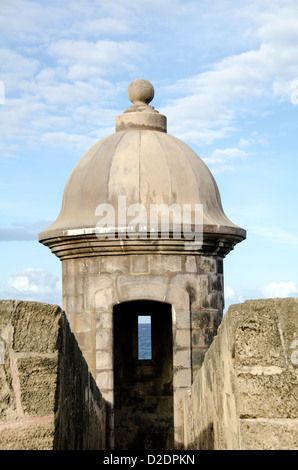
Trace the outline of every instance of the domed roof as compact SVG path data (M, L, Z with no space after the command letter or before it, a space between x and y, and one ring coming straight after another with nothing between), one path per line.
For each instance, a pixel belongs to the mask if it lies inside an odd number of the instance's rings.
M76 236L93 232L99 219L98 205L103 210L107 204L113 208L117 215L119 210L119 201L125 201L126 208L138 204L149 214L153 204L181 207L188 204L193 214L195 205L202 205L203 232L232 237L235 243L245 238L245 231L231 222L224 213L217 185L211 173L205 164L191 148L180 140L167 133L165 117L148 104L154 96L154 90L151 84L145 80L140 79L131 83L128 89L128 95L133 104L121 115L116 118L116 132L93 145L76 164L67 181L64 192L60 214L55 222L38 236L42 243L49 239L59 237ZM122 222L116 217L115 223L117 228L125 229Z

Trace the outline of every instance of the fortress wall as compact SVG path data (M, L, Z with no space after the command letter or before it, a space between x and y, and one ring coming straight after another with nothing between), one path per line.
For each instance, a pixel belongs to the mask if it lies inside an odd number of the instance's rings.
M95 449L105 449L105 439L106 405L90 373L63 311L58 306L32 302L9 300L0 302L0 450Z
M184 428L184 449L268 450L287 449L298 449L298 298L281 299L254 300L231 306L223 319L217 335L205 356L203 366L197 374L190 390L182 402L181 411Z

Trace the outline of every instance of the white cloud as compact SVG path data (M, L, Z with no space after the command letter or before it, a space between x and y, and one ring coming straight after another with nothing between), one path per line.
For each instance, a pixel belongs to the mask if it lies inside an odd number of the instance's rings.
M62 287L61 280L56 276L43 269L35 269L29 268L20 273L16 273L9 278L4 292L1 292L2 296L6 293L6 297L27 300L32 300L51 303L61 303L61 295Z
M293 2L268 2L263 8L257 1L244 3L243 9L236 9L232 1L216 2L211 10L206 1L201 5L194 1L187 3L177 0L131 2L129 10L123 0L92 2L52 2L50 9L36 1L13 0L3 5L0 26L6 40L2 61L6 66L5 78L8 84L7 93L12 89L19 98L20 110L14 102L8 99L1 124L6 139L39 138L39 132L46 132L47 136L59 132L79 135L87 132L83 119L72 121L78 107L86 105L93 115L96 103L102 116L111 109L109 99L114 100L120 86L123 94L126 88L115 77L136 75L156 57L167 57L171 60L171 54L165 56L169 43L165 44L165 48L159 48L159 41L168 41L167 36L171 31L173 44L185 41L183 28L177 28L179 21L195 30L194 21L201 25L208 20L213 25L225 25L227 15L236 29L237 41L229 29L222 28L221 37L227 37L227 41L241 42L242 48L247 44L250 49L220 57L205 65L205 71L177 81L170 87L164 87L164 106L159 110L167 115L169 132L191 143L208 145L228 137L237 129L239 120L250 108L250 99L266 97L271 99L275 96L289 99L293 91L290 87L291 82L298 77L298 52L297 45L298 25L297 4ZM15 41L18 36L16 51L10 51L6 44ZM202 49L199 39L191 44L192 51ZM153 36L148 36L153 18L156 24ZM179 95L179 99L167 101L167 97ZM190 70L200 70L200 65L193 64ZM176 62L169 64L169 78L171 67L180 64ZM246 145L242 140L238 150ZM204 34L210 35L204 25ZM243 31L239 24L245 24ZM94 121L93 130L98 125ZM152 74L157 73L153 67ZM219 154L210 157L215 159Z
M231 161L240 160L246 160L249 154L247 152L236 147L232 148L220 149L215 149L212 153L210 157L203 158L204 162L213 170L214 165L218 171L220 170L231 169Z
M132 34L134 31L134 25L130 18L121 18L105 17L103 18L98 18L87 20L83 25L83 32L88 35L92 34L97 35L111 35L115 36Z
M242 303L245 300L241 293L236 292L234 288L230 285L228 285L224 287L224 293L225 307L224 311L226 312L231 305L234 304Z
M122 72L136 70L136 65L143 57L148 55L149 49L146 44L134 41L125 41L103 40L94 42L83 40L62 40L52 43L47 49L47 53L57 59L59 65L65 68L66 77L70 80L87 80L93 77L98 77L108 75L117 71L121 70Z
M288 281L290 282L272 282L261 288L261 291L263 295L267 298L272 298L281 297L283 298L298 293L298 289L293 281Z
M296 46L298 39L298 7L291 2L291 8L283 8L283 3L275 2L272 6L267 5L267 11L263 12L261 8L254 4L254 9L248 12L256 26L253 34L259 41L259 46L254 49L224 57L210 66L208 70L187 79L178 80L171 88L172 93L184 94L183 98L169 102L163 110L168 116L168 120L175 135L193 142L201 144L209 143L229 134L237 124L238 119L249 111L251 104L251 100L263 99L274 100L274 95L280 97L286 97L289 103L292 91L291 86L291 81L298 77L298 50Z
M236 294L232 286L226 286L224 290L224 294L226 299L228 300L232 299L236 297Z
M0 48L0 62L3 67L1 71L1 79L5 85L5 90L8 97L12 93L19 92L21 88L23 83L30 82L34 76L38 71L40 67L40 64L38 60L34 58L25 56L25 55L11 50L7 48Z

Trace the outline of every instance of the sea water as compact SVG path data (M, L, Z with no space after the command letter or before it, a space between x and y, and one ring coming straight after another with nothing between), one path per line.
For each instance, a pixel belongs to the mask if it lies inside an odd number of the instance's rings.
M149 323L139 323L138 328L138 359L151 359L152 357L151 346L151 324Z

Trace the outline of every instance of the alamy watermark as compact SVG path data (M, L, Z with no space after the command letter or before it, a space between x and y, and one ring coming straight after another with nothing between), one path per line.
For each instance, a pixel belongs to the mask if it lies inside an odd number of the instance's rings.
M170 206L166 204L150 204L149 210L145 205L138 203L127 205L126 196L118 196L118 200L116 206L107 203L99 204L96 209L95 214L99 218L95 228L95 233L98 238L114 239L116 237L119 239L148 239L152 240L165 239L184 240L185 249L197 249L201 247L203 242L203 204L171 204Z

